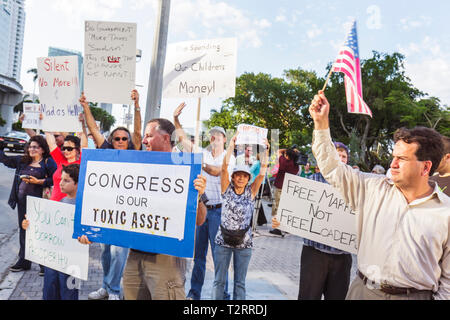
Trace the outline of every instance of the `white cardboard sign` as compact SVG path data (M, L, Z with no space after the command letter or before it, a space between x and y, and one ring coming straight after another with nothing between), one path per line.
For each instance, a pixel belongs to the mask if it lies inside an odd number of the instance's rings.
M26 240L25 257L26 259L83 280L87 280L88 276L89 252L89 246L80 243L72 237L74 226L75 205L68 204L34 197L27 196L27 218L30 222L26 234Z
M163 86L163 98L203 98L207 97L222 98L235 97L237 52L237 42L236 38L225 38L219 39L192 41L181 42L168 45L165 63Z
M136 47L137 25L134 23L128 23L97 21L85 21L84 90L86 97L89 101L101 103L126 104L130 104L131 100L131 92L135 87L136 59Z
M268 129L246 124L240 124L237 128L238 135L236 141L236 145L245 145L243 144L249 145L254 144L265 145L264 139L267 139Z
M80 113L83 111L79 101L79 97L78 60L78 56L59 56L57 57L43 57L37 59L38 79L40 99L43 116L41 130L50 132L54 131L65 132L81 132L82 128L78 118Z
M40 129L41 127L40 112L41 114L41 106L40 104L32 103L24 103L23 106L23 112L25 116L24 119L22 123L22 128L27 129Z
M86 169L86 176L83 195L81 224L95 227L110 228L118 230L131 231L184 240L185 216L188 193L187 183L190 177L190 167L159 164L88 161ZM114 218L110 219L111 211ZM142 223L146 227L139 227Z
M279 229L344 251L357 254L356 214L345 202L342 197L334 188L327 184L303 178L290 174L286 174L284 179L281 197L277 213L277 219L281 224Z

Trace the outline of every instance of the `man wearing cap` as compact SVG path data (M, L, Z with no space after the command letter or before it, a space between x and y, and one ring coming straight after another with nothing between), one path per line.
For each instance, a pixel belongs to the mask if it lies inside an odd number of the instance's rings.
M340 192L346 202L356 213L358 248L357 258L358 264L357 276L350 286L346 299L357 300L428 300L433 299L450 300L450 200L429 177L433 174L442 158L443 150L441 135L431 128L418 127L411 129L401 128L394 133L393 159L390 166L392 174L391 179L378 175L359 172L340 162L336 151L332 144L328 117L330 106L323 92L319 91L309 109L314 125L312 150L323 175L328 182Z
M194 265L191 278L191 288L187 296L188 299L197 300L201 300L201 293L206 271L206 258L208 250L208 240L210 244L214 261L215 237L219 228L222 210L221 183L221 177L222 165L226 152L224 146L226 142L226 135L225 131L222 127L216 126L209 130L210 140L210 144L203 152L202 175L206 177L207 183L205 191L207 212L206 219L202 225L196 229L196 236L194 260ZM183 145L186 150L192 150L192 143L188 140L179 120L182 111L187 104L181 103L174 112L174 122L177 134L177 138ZM232 172L236 162L235 156L231 156L228 172ZM228 287L228 281L225 290L225 297L229 300Z

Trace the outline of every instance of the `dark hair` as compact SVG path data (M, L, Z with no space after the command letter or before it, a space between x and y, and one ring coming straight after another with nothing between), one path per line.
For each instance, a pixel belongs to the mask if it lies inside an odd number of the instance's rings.
M72 135L67 135L64 140L64 141L73 142L75 146L75 148L80 149L81 143L80 138Z
M32 158L29 154L29 147L31 144L31 142L35 142L42 148L43 152L43 159L46 159L50 157L50 152L49 147L46 140L43 136L39 135L34 135L36 136L31 137L27 144L26 145L24 151L24 155L21 160L22 163L28 164L32 163L33 159Z
M418 148L415 154L419 161L431 161L432 165L429 172L429 175L432 176L439 165L442 158L444 150L441 136L438 132L433 129L428 128L424 127L416 127L412 129L402 128L398 129L394 134L394 142L396 143L401 140L408 144L414 143L418 144Z
M128 135L128 150L135 150L135 147L132 141L132 137L130 132L127 128L123 127L117 127L117 128L113 130L109 136L107 141L112 145L112 141L115 132L121 130L121 131L125 131Z
M334 142L335 148L338 149L344 149L347 154L348 157L349 155L349 150L348 148L344 143L340 142Z
M76 184L78 184L79 170L80 168L79 164L70 164L66 166L63 165L62 168L62 172L64 172L68 174Z
M289 159L293 160L294 163L297 163L299 157L299 153L297 152L293 149L287 149L286 151L286 155L290 158Z
M446 136L442 136L442 139L444 151L444 156L449 153L450 153L450 138Z
M158 130L162 130L169 134L172 147L173 147L175 142L175 137L173 136L174 130L175 132L175 127L172 122L166 119L162 118L157 118L150 120L147 124L147 125L154 122L158 123Z

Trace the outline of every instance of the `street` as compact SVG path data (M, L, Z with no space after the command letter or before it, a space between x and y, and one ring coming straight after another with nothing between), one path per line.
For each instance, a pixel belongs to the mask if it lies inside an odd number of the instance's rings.
M0 166L0 300L4 299L10 293L19 277L19 275L9 275L9 267L16 261L19 248L18 231L17 210L12 210L8 204L9 195L11 190L15 170L8 168L2 164ZM9 155L22 155L19 153L6 153Z

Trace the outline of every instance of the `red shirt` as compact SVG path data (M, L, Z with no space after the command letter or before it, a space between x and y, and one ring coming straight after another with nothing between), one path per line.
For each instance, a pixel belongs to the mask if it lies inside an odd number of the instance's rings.
M53 158L57 165L57 170L54 172L53 177L53 189L52 194L50 200L59 201L65 197L67 196L67 195L61 192L60 185L61 178L62 172L62 168L63 164L65 166L71 164L80 164L81 156L81 154L79 159L73 162L69 163L65 157L64 156L60 148L55 148L51 153L52 158Z
M274 184L275 188L282 189L285 173L288 173L296 175L299 171L299 165L295 164L293 160L289 160L283 156L280 156L279 161L279 168Z

